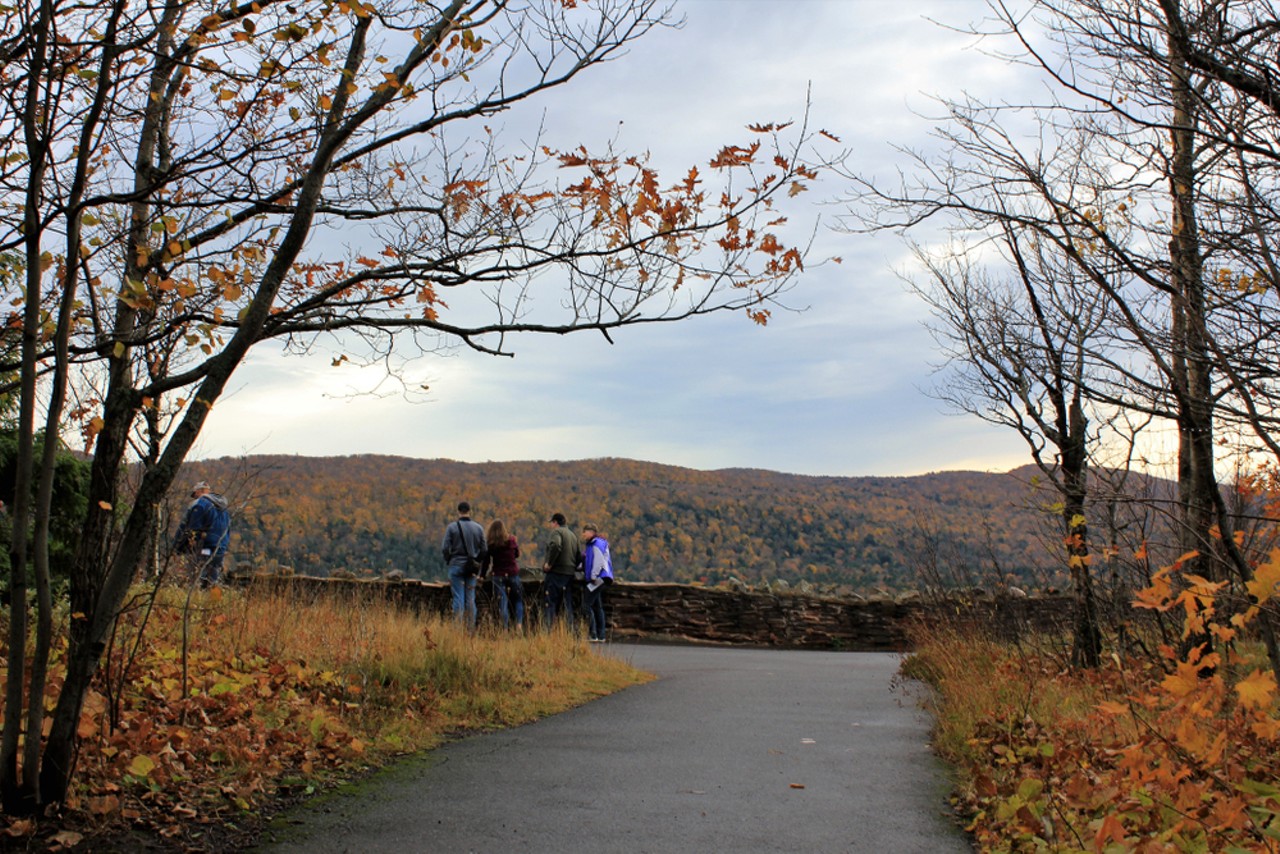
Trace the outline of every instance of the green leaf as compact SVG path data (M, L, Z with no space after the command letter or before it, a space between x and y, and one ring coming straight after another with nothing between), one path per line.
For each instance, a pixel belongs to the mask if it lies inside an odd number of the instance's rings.
M209 691L209 696L214 697L234 692L239 688L235 682L228 680L224 680L214 684Z
M1038 797L1042 792L1044 788L1044 784L1041 780L1033 778L1029 778L1022 781L1019 786L1017 792L1018 797L1026 801L1031 801Z
M1267 798L1280 797L1280 787L1267 783L1246 778L1237 784L1237 789L1242 792L1252 795Z

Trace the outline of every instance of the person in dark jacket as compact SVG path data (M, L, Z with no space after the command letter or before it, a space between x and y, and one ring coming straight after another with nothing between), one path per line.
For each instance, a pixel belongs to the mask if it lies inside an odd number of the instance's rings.
M606 622L603 598L605 588L614 581L608 540L599 535L595 525L587 524L582 527L581 540L585 583L584 608L588 614L589 642L606 642Z
M558 613L562 613L566 628L573 630L572 583L581 559L578 537L566 526L566 516L557 512L552 515L549 521L553 529L546 546L546 558L544 564L544 621L548 629L552 626Z
M481 575L482 580L491 570L493 588L496 593L502 628L509 628L511 616L509 608L514 611L514 621L517 631L523 627L525 608L522 583L519 574L518 559L520 552L516 537L508 532L502 520L496 519L490 523L486 534L487 556L482 562Z
M230 537L230 516L227 501L223 496L213 493L208 483L201 480L192 487L191 500L175 536L172 551L185 557L187 575L205 589L220 583L222 568Z
M470 504L462 500L458 505L459 518L447 527L442 543L442 552L451 587L453 613L458 620L463 621L469 629L474 629L476 622L475 593L480 566L487 554L484 528L470 518Z

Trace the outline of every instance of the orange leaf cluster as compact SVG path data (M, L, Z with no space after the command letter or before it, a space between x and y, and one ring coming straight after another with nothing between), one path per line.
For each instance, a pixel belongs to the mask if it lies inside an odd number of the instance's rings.
M1116 655L1106 670L1082 673L1063 670L1051 655L1006 651L992 680L1023 697L1050 690L1068 696L1097 698L1072 712L1061 706L1031 714L1024 700L1001 705L977 726L967 764L973 782L962 802L981 850L1043 850L1132 851L1201 850L1276 851L1280 840L1280 701L1272 672L1243 661L1237 653L1206 652L1199 646L1181 655L1168 646L1162 648L1163 661L1129 662ZM1235 637L1214 611L1215 582L1184 575L1175 586L1166 570L1137 598L1141 606L1163 612L1184 613L1187 636Z

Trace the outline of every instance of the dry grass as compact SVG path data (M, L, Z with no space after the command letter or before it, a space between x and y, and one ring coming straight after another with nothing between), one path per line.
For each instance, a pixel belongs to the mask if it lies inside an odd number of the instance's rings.
M518 725L650 679L615 657L598 655L582 638L559 632L530 634L468 633L451 620L413 614L369 597L351 596L301 600L284 593L221 591L194 594L163 588L150 608L144 591L123 616L96 690L90 694L81 723L83 742L73 798L59 824L89 835L127 824L177 844L199 847L229 823L251 824L265 804L310 791L385 763L394 756L431 747L454 733ZM9 825L28 840L47 839L55 829L48 823ZM63 663L55 661L55 687Z
M974 630L940 627L920 636L916 653L904 662L903 674L934 686L935 748L955 768L955 804L982 851L1121 852L1138 851L1280 851L1280 705L1265 675L1266 660L1260 649L1238 643L1212 676L1197 678L1193 667L1176 662L1111 657L1101 669L1085 671L1068 668L1060 638L1025 639L1017 644L997 641Z

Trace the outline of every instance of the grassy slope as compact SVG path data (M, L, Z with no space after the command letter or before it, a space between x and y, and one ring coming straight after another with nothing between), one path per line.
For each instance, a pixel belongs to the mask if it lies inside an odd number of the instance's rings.
M468 635L449 621L398 612L376 601L337 597L303 604L281 595L234 591L193 594L167 587L153 600L141 590L122 620L97 692L90 694L80 728L84 740L73 797L58 821L9 823L6 831L14 842L39 848L81 840L99 850L128 831L126 846L218 848L250 839L264 806L316 792L405 754L430 748L452 734L521 724L649 679L617 659L595 654L584 640L558 633L529 635Z

